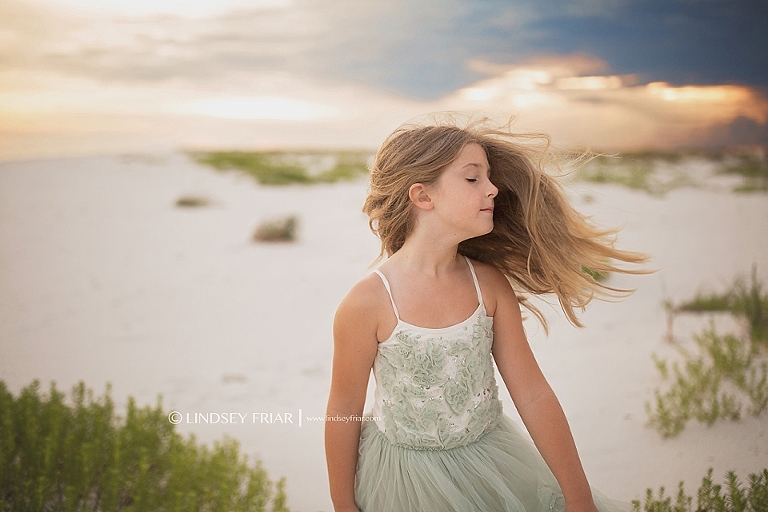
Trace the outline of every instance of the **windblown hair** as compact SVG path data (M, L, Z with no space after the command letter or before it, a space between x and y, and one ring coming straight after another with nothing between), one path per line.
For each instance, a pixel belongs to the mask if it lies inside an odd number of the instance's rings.
M400 249L413 228L413 207L407 192L415 182L430 186L437 181L446 167L454 161L467 143L475 142L484 148L490 167L490 179L499 191L494 201L493 230L488 234L463 241L457 250L460 254L496 267L508 278L518 294L519 302L535 315L546 329L547 323L540 311L527 300L526 295L555 294L569 322L582 328L575 309L582 310L594 297L613 298L627 294L632 291L607 286L597 281L587 270L604 275L612 272L636 274L647 273L645 269L622 269L613 262L641 263L649 259L645 254L614 249L616 229L602 229L593 225L569 204L558 181L543 170L543 161L549 154L549 139L542 135L514 135L508 129L492 128L482 121L464 128L457 127L454 123L425 126L403 125L387 138L376 155L370 176L370 190L362 210L368 215L370 228L381 239L382 247L379 257L390 256ZM543 141L543 148L532 145L536 140Z

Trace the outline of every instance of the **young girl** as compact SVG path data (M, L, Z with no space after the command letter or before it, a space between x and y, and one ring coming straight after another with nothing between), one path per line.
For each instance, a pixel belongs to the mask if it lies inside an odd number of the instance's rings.
M620 292L595 281L584 269L604 272L632 272L615 267L611 260L639 263L646 257L612 248L612 231L595 229L568 204L558 183L544 172L530 147L519 144L509 132L477 126L462 129L451 125L401 127L388 138L377 153L370 177L370 191L363 209L388 258L378 269L357 283L340 304L335 318L333 371L326 426L326 450L331 496L336 511L389 512L426 511L611 511L621 507L590 489L562 408L535 361L524 332L520 305L532 311L546 327L543 316L518 293L556 295L569 321L581 327L574 310L585 306L594 296ZM494 362L535 444L534 448L510 419L502 414L494 372ZM372 414L361 419L371 368L378 384Z

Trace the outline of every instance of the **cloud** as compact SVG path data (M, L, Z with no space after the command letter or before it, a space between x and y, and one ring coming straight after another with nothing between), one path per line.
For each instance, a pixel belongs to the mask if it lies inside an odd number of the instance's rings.
M768 86L768 53L758 50L768 45L768 35L760 22L768 13L768 4L755 0L732 2L724 0L556 0L545 2L530 0L426 0L415 2L404 0L258 0L227 0L221 3L172 0L43 0L60 7L46 8L29 0L4 0L0 27L0 57L5 69L40 69L108 81L152 81L177 80L204 83L226 75L281 71L320 79L352 82L430 101L480 79L484 75L467 63L478 61L512 66L542 55L582 54L599 56L613 74L634 74L640 82L665 81L676 85L734 83ZM97 11L64 10L61 5L84 5Z
M768 118L768 100L757 91L748 87L732 85L704 86L675 86L661 82L638 84L635 75L615 75L593 73L607 67L596 58L582 55L560 57L553 56L498 70L496 75L461 89L446 97L441 103L447 109L488 109L500 112L517 113L519 128L550 133L558 143L568 146L578 145L612 149L708 145L708 130L713 126L727 124L741 116L763 125Z
M584 0L563 5L553 2L509 2L478 0L370 0L297 0L289 4L218 12L206 18L169 14L130 16L46 8L24 0L6 0L0 4L0 92L0 152L66 151L38 133L57 134L73 148L141 148L141 144L190 145L345 145L373 147L397 124L427 111L476 110L498 113L500 118L517 115L517 129L550 133L559 144L614 148L689 145L703 141L749 139L767 121L766 97L756 89L736 84L698 85L646 80L641 72L623 72L597 51L550 52L536 45L551 28L545 22L554 16L591 23L617 24L616 17L636 3L628 0ZM113 134L115 139L93 138L92 143L71 141L101 129ZM757 124L748 130L730 124L740 116ZM73 126L89 127L75 133Z
M224 79L233 73L291 68L293 59L311 47L313 38L317 36L318 26L305 12L288 9L255 10L218 16L212 19L189 19L177 16L159 15L142 18L80 18L65 14L48 15L44 21L55 30L27 30L31 26L35 26L36 12L18 2L20 14L10 27L3 28L14 47L4 49L5 73L14 70L56 72L65 76L86 78L109 82L135 83L177 80L208 84Z
M735 119L727 123L717 125L710 128L707 136L703 138L703 142L707 145L725 147L736 145L759 145L768 146L768 122L760 122L745 116L739 116Z
M36 61L41 55L54 50L52 42L63 38L67 32L78 26L82 25L82 20L65 12L58 12L30 3L17 0L4 0L0 5L0 72L4 73L21 68L31 68L40 64Z
M161 14L173 14L182 15L186 18L204 18L213 16L224 11L232 10L247 4L252 8L265 9L286 8L291 6L291 0L240 0L218 0L214 2L207 0L37 0L64 8L94 15L140 17Z
M502 9L479 2L456 0L425 0L417 3L404 0L298 0L286 8L242 8L204 18L192 18L179 14L154 14L128 17L40 7L21 0L6 0L19 16L1 21L2 31L14 43L4 47L4 70L43 71L110 82L136 83L175 80L206 84L222 81L233 74L240 76L281 71L326 80L345 80L420 99L434 99L483 76L465 65L470 59L486 56L502 62L510 53L496 51L499 37L520 51L524 24L535 15L533 8L523 4ZM45 17L49 30L28 30Z
M238 75L280 71L321 79L348 81L419 99L432 100L481 79L483 72L468 64L477 61L512 66L542 55L582 54L599 56L613 74L634 74L640 82L665 81L676 85L730 83L768 85L768 53L755 50L768 44L768 34L757 21L768 8L763 3L708 0L693 3L683 0L575 0L571 2L522 0L423 0L416 2L401 0L263 0L259 2L228 0L221 5L231 9L207 13L206 17L189 17L204 2L181 3L177 0L141 1L133 15L116 0L77 0L78 5L114 7L97 15L87 11L46 10L28 0L5 0L4 4L35 13L24 20L1 17L2 32L18 43L0 49L5 66L52 70L109 81L151 81L180 80L209 83L233 73ZM49 30L33 28L45 17ZM72 4L76 0L48 0Z
M558 54L576 51L599 55L608 62L614 73L637 73L643 82L666 81L675 84L702 84L735 83L754 86L768 86L768 53L758 50L768 46L768 33L765 29L765 20L768 15L768 4L762 0L742 0L735 2L728 0L628 0L606 8L605 12L593 11L591 15L577 17L567 12L560 14L547 12L526 28L541 35L536 45L541 51Z

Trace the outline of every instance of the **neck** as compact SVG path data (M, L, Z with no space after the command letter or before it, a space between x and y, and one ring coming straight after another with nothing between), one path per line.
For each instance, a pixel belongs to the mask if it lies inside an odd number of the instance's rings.
M440 275L454 268L457 262L458 252L458 244L437 240L430 237L414 236L414 234L407 239L402 247L392 258L399 260L399 263L410 270L434 276Z

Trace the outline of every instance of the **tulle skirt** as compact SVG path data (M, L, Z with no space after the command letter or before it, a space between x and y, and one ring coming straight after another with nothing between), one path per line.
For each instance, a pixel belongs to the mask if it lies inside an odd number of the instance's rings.
M362 512L448 512L452 511L561 512L565 510L565 503L556 480L535 447L512 420L502 414L496 427L471 444L443 450L418 450L391 444L372 421L363 422L356 479L355 498ZM631 505L614 501L593 490L596 504L601 512L623 512L631 510Z

